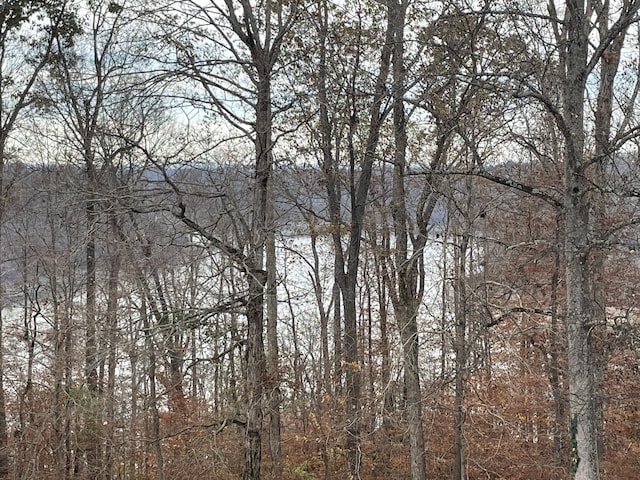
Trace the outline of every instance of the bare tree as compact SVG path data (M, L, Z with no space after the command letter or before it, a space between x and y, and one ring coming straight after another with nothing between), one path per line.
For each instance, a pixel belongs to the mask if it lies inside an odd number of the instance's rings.
M7 191L12 184L5 182L5 167L10 156L13 140L12 136L23 113L34 103L33 88L42 71L50 61L55 39L58 32L68 41L78 31L73 12L66 1L47 2L43 1L25 2L18 0L3 2L0 6L0 198L0 225L2 224L6 207ZM8 441L4 386L2 330L2 306L0 306L0 361L0 478L9 478ZM29 44L38 44L39 48L30 50ZM22 34L26 30L30 30L31 38ZM0 251L2 251L2 240L0 236Z
M561 83L561 100L557 103L536 86L528 84L517 94L540 101L553 117L563 140L564 186L561 208L564 220L564 265L567 293L566 321L568 345L568 365L571 471L571 477L580 480L600 479L598 436L602 397L600 391L606 352L600 337L605 320L605 307L603 289L603 244L609 241L610 229L603 229L605 204L604 172L611 163L615 151L621 148L630 136L635 136L635 126L629 125L628 117L619 124L614 136L611 131L613 94L613 82L618 72L621 48L630 25L636 21L640 2L626 1L617 5L617 16L612 19L609 2L595 5L577 1L567 3L564 17L560 18L554 1L549 4L549 17L559 49L557 74ZM589 94L588 80L597 68L600 75L594 118L595 152L589 152L586 101ZM598 41L592 44L590 40L593 31L598 31ZM635 223L635 219L626 219L621 224ZM584 18L595 18L586 23Z
M620 57L629 27L637 22L640 3L635 1L593 3L577 0L560 7L551 1L546 9L516 10L486 9L475 13L481 17L494 16L510 23L512 43L502 41L504 57L492 74L509 81L503 84L490 83L503 95L509 94L526 105L536 104L554 121L561 144L563 185L559 193L552 189L539 188L515 178L500 177L483 170L482 175L509 187L519 189L544 201L558 209L564 219L561 242L563 247L562 267L566 281L566 323L568 347L569 418L570 432L569 444L571 477L580 480L600 479L598 443L603 399L601 386L608 348L604 328L607 323L603 276L607 245L615 244L626 229L639 221L633 214L613 225L607 225L605 212L622 197L636 198L625 186L615 193L611 186L612 178L624 181L624 176L614 175L616 158L637 135L637 126L629 101L634 102L637 96L632 85L630 95L617 99L613 92L614 79L620 78ZM533 49L522 37L522 32L529 32L534 39L542 29L552 42L553 49L543 42ZM537 142L523 135L514 135L516 142L538 156ZM530 66L518 73L510 71L510 62L527 58ZM600 76L596 86L589 83L594 74ZM615 102L621 113L617 119L613 113ZM587 106L593 97L593 111Z
M229 125L236 128L254 143L254 187L250 221L245 223L248 248L246 254L225 247L223 243L214 242L232 257L244 274L248 287L246 312L247 320L247 415L245 437L245 464L243 479L259 479L261 474L261 435L263 416L262 404L264 389L265 357L263 336L265 305L268 315L278 315L274 307L275 281L274 272L268 273L265 268L265 255L273 259L272 223L269 208L270 177L272 173L274 140L273 81L284 41L297 16L297 2L290 3L277 1L255 4L248 0L242 0L237 4L229 0L222 4L201 5L196 2L184 1L179 7L193 19L179 33L179 39L175 44L178 51L178 73L198 84L205 91L203 103L221 115ZM271 435L272 455L275 470L280 471L278 382L271 385L269 410L272 421ZM269 346L277 355L276 318L268 318ZM228 94L249 110L251 118L244 117L242 110L236 110L224 99ZM239 79L219 74L231 64L238 71ZM268 363L275 380L277 375L277 364L271 354ZM223 52L220 58L208 56L207 50L210 46ZM190 227L195 227L184 210L179 216ZM269 261L269 266L274 268L275 262ZM206 238L211 239L211 233L206 233ZM265 293L271 301L265 302ZM191 37L197 41L189 43Z

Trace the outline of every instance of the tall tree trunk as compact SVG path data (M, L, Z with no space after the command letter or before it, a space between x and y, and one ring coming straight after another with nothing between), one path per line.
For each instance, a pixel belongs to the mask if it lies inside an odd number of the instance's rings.
M321 166L326 183L329 207L329 212L334 250L334 283L332 292L334 353L333 364L333 394L338 394L342 391L343 359L341 294L339 272L344 272L344 260L340 227L342 223L341 206L341 192L337 165L332 147L333 133L329 115L329 109L327 61L327 48L329 21L329 10L326 0L320 1L318 16L319 27L318 31L319 37L319 58L317 82L319 113L319 122L320 142L322 155Z
M359 478L359 474L361 463L360 438L360 393L361 389L360 376L360 362L358 358L357 320L356 301L356 278L347 277L342 292L342 297L344 301L344 338L345 402L347 419L346 434L346 447L347 459L350 473L353 478Z
M132 321L129 326L129 342L127 347L127 353L129 358L131 371L130 380L130 392L131 396L130 405L130 420L128 426L128 435L126 444L123 446L124 452L123 464L129 471L138 473L139 469L137 462L139 452L145 450L139 444L138 440L139 436L138 409L138 400L140 381L144 381L143 376L138 374L138 368L140 355L137 345L138 332L133 330L139 330Z
M72 343L70 313L66 304L60 302L58 287L59 275L57 262L53 262L49 276L49 283L52 307L54 334L53 373L54 379L52 417L52 423L56 441L54 449L54 474L55 480L65 480L70 478L73 469L70 444L71 430L71 413L69 407L69 389L71 381L71 359ZM49 224L51 237L52 257L56 257L57 233L52 217Z
M333 316L333 320L332 325L334 350L333 351L333 375L332 390L335 396L341 394L343 386L342 376L343 378L343 330L342 326L343 322L342 300L339 285L335 281L332 290ZM334 269L338 265L334 255Z
M322 283L322 273L318 248L318 233L311 219L308 223L310 230L310 244L313 261L311 262L312 271L308 274L313 287L320 323L321 363L320 367L321 371L318 383L318 391L330 393L332 391L331 386L331 360L329 350L329 316L324 304L324 289Z
M247 308L247 319L248 323L247 338L246 382L247 388L247 418L245 432L245 461L243 475L243 480L259 480L261 463L261 436L263 413L261 405L262 399L264 363L263 322L263 299L264 275L260 276L260 272L256 271L249 278L249 300Z
M466 267L469 235L464 231L459 237L459 243L454 246L455 250L454 256L455 274L454 280L455 284L454 297L455 325L454 347L455 357L455 386L454 409L453 413L454 421L454 457L453 480L465 480L464 462L465 458L464 437L464 422L465 418L464 407L467 359L466 333L467 329L467 295L466 291L467 271Z
M397 282L396 293L393 297L395 314L398 322L403 350L404 377L406 392L406 408L409 432L411 467L411 479L424 480L426 476L424 438L422 418L422 401L418 357L419 342L417 323L418 308L422 298L422 292L419 285L424 282L421 264L423 260L422 250L426 240L423 236L417 241L421 244L411 253L409 247L408 217L406 204L405 181L407 138L404 104L405 85L404 46L404 32L407 4L406 0L389 0L389 27L392 31L393 39L393 116L395 149L394 153L393 196L392 213L393 217L396 247L395 264Z
M598 434L601 429L602 401L601 382L606 362L606 348L599 334L605 315L604 280L604 252L590 239L603 235L602 227L605 211L603 191L605 167L609 159L611 119L613 104L613 87L625 34L631 23L635 21L640 2L633 0L620 5L618 19L610 25L609 2L593 3L582 0L573 0L566 3L566 11L563 21L563 37L557 40L562 43L559 67L564 74L563 83L562 116L557 125L564 136L564 245L567 301L566 322L568 345L568 377L569 389L571 477L577 480L597 480L599 476L599 461ZM594 120L595 156L588 159L585 150L585 104L588 78L598 61L600 66L599 88ZM599 42L590 47L592 20L599 30ZM558 118L558 112L551 111Z
M27 354L27 360L25 384L19 395L18 415L19 419L14 448L15 452L13 474L14 478L23 478L27 476L27 468L28 456L25 451L27 437L26 432L27 426L32 427L34 418L33 389L33 371L35 356L35 350L37 338L37 314L29 297L28 248L25 238L22 252L23 312L23 338L26 344ZM37 289L35 302L38 302Z
M565 393L561 380L561 350L560 345L561 337L559 329L558 300L558 296L560 269L560 253L556 250L554 254L554 264L551 282L551 321L550 342L548 358L547 362L548 366L548 375L554 402L554 419L553 448L554 460L558 466L566 466L565 445L564 439L566 430ZM560 238L561 220L559 216L556 222L556 239L555 243L560 249Z
M388 430L389 424L388 414L394 409L394 390L391 384L391 356L389 336L388 310L389 302L385 279L387 275L382 272L386 271L385 259L377 256L375 266L377 282L377 294L379 301L379 311L380 347L382 359L381 362L381 382L384 393L383 425L385 430ZM381 236L381 248L386 255L390 248L390 234L387 232Z
M10 474L8 436L4 380L4 307L3 302L0 302L0 480L8 479ZM8 125L6 131L3 124L0 127L0 233L0 263L0 291L4 291L2 265L4 261L4 231L3 226L6 208L6 198L4 175L5 177L5 150L8 139ZM0 123L4 122L4 118L0 115ZM4 46L1 47L0 53L4 53ZM2 106L2 99L0 96L0 106Z
M115 383L116 377L116 358L118 338L118 318L117 314L118 300L118 285L121 263L121 253L118 251L113 254L109 271L107 290L106 324L107 330L106 334L108 341L108 354L107 365L108 371L106 397L105 420L107 424L105 448L104 477L107 480L113 478L115 443L115 431L116 417L115 413L116 399Z
M97 207L93 198L96 181L92 160L87 162L89 190L90 197L86 204L87 237L86 242L86 290L85 337L85 380L89 393L89 403L87 407L85 429L87 441L86 457L87 463L87 480L92 480L98 478L101 468L101 440L99 434L102 428L102 422L98 417L99 409L98 404L99 388L97 368L98 364L96 328L96 249Z
M260 479L261 451L261 436L263 413L261 405L263 392L263 377L265 370L265 360L263 334L264 310L264 298L267 275L264 269L267 231L267 220L266 216L270 178L272 170L272 147L271 76L270 58L254 58L258 73L255 133L255 178L250 249L251 271L246 271L249 288L249 301L247 309L247 396L248 402L245 441L245 466L243 474L243 480L256 480Z
M565 141L565 233L564 237L567 302L566 322L567 326L570 429L571 477L576 480L595 480L599 478L596 418L597 407L596 402L597 386L595 379L598 352L594 350L590 333L594 314L591 292L591 280L589 260L589 211L586 169L584 154L584 106L587 75L588 32L584 18L585 7L584 0L576 0L567 3L567 14L565 20L567 38L566 55L566 75L563 100L564 106L564 119L567 129Z
M376 247L376 253L374 259L374 267L376 282L376 294L378 299L379 317L380 353L381 357L380 372L380 387L383 393L381 418L382 426L380 433L380 458L379 463L384 472L390 472L391 446L390 437L391 429L390 415L394 409L394 397L396 389L391 380L391 355L389 335L388 307L389 303L387 284L388 275L387 264L387 258L389 254L391 235L387 220L383 220L382 234L380 236L380 240L374 239L373 243ZM374 231L373 235L377 235L379 231Z
M267 282L266 288L267 300L267 378L269 379L267 408L269 413L269 441L272 466L271 473L272 478L282 478L281 441L280 435L281 429L280 406L282 399L280 384L279 350L277 328L278 323L277 296L277 281L275 235L275 226L276 214L273 181L268 181L267 209L266 216L267 224L266 247L266 260Z
M52 420L56 441L54 449L54 472L55 480L64 480L66 478L67 455L66 444L68 431L65 427L69 415L66 408L65 375L66 352L65 351L65 322L61 321L63 317L60 313L60 309L56 296L56 290L52 289L55 344L54 349L53 370L54 378Z
M609 44L600 61L600 80L594 120L594 156L596 160L592 177L593 186L590 201L592 208L590 221L596 234L601 237L606 229L606 209L604 192L607 187L606 182L607 168L611 163L611 129L614 94L614 83L620 62L621 54L627 29L625 29ZM602 328L592 330L596 349L602 351L601 356L594 367L598 392L596 396L596 427L598 434L598 454L599 460L604 453L604 402L605 396L602 390L602 384L609 352L603 333ZM593 277L592 290L592 299L594 307L594 323L601 326L606 324L605 267L606 252L601 248L595 247L591 253L591 269ZM598 25L600 38L606 38L609 33L609 1L602 3L601 9L598 13L601 19Z
M148 364L147 369L147 373L149 388L149 393L147 407L151 416L151 435L150 444L152 445L156 462L156 476L158 480L164 480L164 461L161 436L159 411L158 407L156 387L156 348L150 323L148 317L146 301L144 299L140 308L140 314L142 317L145 336L145 344Z

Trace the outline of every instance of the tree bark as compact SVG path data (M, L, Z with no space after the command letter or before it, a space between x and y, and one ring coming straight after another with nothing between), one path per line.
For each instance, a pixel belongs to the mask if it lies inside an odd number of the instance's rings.
M155 344L151 327L148 316L146 301L144 299L140 308L140 314L142 317L145 336L145 345L147 353L147 373L149 388L148 402L147 407L151 416L151 438L149 443L152 445L156 463L156 475L158 480L164 480L164 461L160 425L160 421L156 388L156 359Z
M268 389L267 407L269 414L269 442L272 467L271 472L272 478L282 478L281 434L281 425L280 406L282 399L280 384L279 350L277 329L278 323L277 294L277 281L275 235L275 226L276 212L273 185L271 178L268 184L267 207L266 218L267 224L266 247L266 260L267 282L266 288L267 300L267 367Z
M2 305L0 305L0 479L9 479L9 450L6 411L6 405L4 385L4 348L3 335L4 317ZM3 185L0 182L0 193ZM0 228L2 216L0 212ZM2 239L0 233L0 242ZM0 244L0 252L1 250L1 244ZM3 211L4 208L0 207ZM0 271L0 277L2 272Z
M398 322L403 350L404 377L406 393L406 408L409 433L411 468L411 479L422 480L426 478L424 437L422 418L422 401L419 368L419 343L417 321L418 310L422 297L421 285L425 282L421 263L423 259L422 251L427 238L423 235L416 239L412 253L409 248L408 216L406 202L405 181L407 138L404 102L406 72L404 64L404 32L407 4L406 0L389 0L389 27L393 32L393 117L395 148L394 152L393 193L392 211L395 236L395 256L396 290L393 299L395 315Z
M623 29L607 47L600 61L600 79L594 121L594 157L596 161L594 167L590 202L592 206L591 219L596 236L602 237L606 229L606 201L605 196L607 167L611 165L611 147L610 142L614 94L614 84L620 61L623 46L627 30ZM594 306L594 322L601 327L591 331L597 348L603 351L595 366L595 381L598 386L598 393L596 397L596 424L598 443L598 458L602 458L604 451L604 406L605 396L602 390L602 384L609 353L605 336L602 326L606 324L605 265L606 253L602 248L594 247L591 253L591 269L593 277L592 290L592 299ZM600 19L598 26L600 38L606 38L609 34L609 2L603 2L601 8L598 12Z
M324 304L324 290L322 285L320 259L317 244L318 234L311 225L311 245L313 261L313 266L312 273L309 274L312 282L320 320L321 361L322 374L321 375L321 385L319 385L319 390L328 393L332 392L331 377L331 360L329 346L329 316Z
M566 467L565 440L567 428L566 421L566 398L565 391L561 382L561 370L560 361L561 355L558 307L558 296L560 269L560 252L556 250L554 254L554 263L551 284L551 324L549 352L547 361L548 369L548 375L554 402L554 420L553 447L554 459L557 465ZM556 222L556 234L555 243L560 249L560 216Z
M102 422L99 415L98 398L100 393L97 370L98 362L96 328L96 233L98 216L96 203L93 197L96 193L96 174L93 162L93 154L90 147L85 152L85 159L87 167L87 178L89 197L86 201L86 307L85 316L85 380L90 394L85 429L88 442L86 451L87 471L87 480L92 480L98 478L102 469L101 460L102 452L100 434L102 427ZM92 137L87 137L85 141L89 144Z
M465 476L464 462L465 458L464 431L465 414L464 409L467 357L466 333L467 329L467 293L466 289L467 271L466 267L469 236L466 231L459 235L459 242L454 246L455 250L454 256L455 274L454 280L455 284L454 295L455 329L454 343L455 361L455 391L453 415L454 419L454 457L453 480L464 480Z
M584 18L585 7L584 0L576 0L567 3L566 28L566 74L563 99L564 119L566 124L565 145L565 203L564 207L565 225L564 245L567 298L566 322L567 326L570 427L570 465L571 477L576 480L595 480L599 478L599 467L597 447L596 400L598 386L595 382L596 365L599 361L598 352L594 350L590 332L593 325L594 308L591 296L591 280L589 260L589 229L590 225L586 169L584 155L584 95L587 77L588 32Z
M106 396L105 419L107 423L105 445L105 456L103 477L107 480L113 478L115 449L115 429L116 417L115 413L116 399L116 392L115 388L116 380L116 354L118 339L118 287L121 262L121 255L119 251L113 254L110 265L108 282L107 287L107 297L106 320L108 344L108 353L107 366L108 370Z

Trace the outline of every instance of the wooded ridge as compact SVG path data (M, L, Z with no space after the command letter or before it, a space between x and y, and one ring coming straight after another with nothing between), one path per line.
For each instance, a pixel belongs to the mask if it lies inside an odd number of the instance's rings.
M391 0L301 1L4 0L0 4L0 480L191 479L556 479L635 479L640 468L640 373L638 353L639 205L640 0L545 2L503 1L491 2Z

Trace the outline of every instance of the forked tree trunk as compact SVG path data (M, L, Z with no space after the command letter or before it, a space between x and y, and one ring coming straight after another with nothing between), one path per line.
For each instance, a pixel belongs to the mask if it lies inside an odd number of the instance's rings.
M327 107L326 58L327 6L323 3L323 25L320 45L321 59L318 84L320 111L320 123L322 150L322 169L325 176L329 210L333 227L332 235L335 254L335 279L341 293L344 325L344 361L342 365L345 375L346 457L350 475L354 478L359 478L361 463L360 436L360 363L358 355L358 345L356 292L363 222L380 133L385 116L382 105L386 95L386 82L389 74L394 38L391 15L388 15L385 37L371 106L369 127L360 165L360 174L358 178L352 177L350 181L353 189L350 193L351 203L351 220L349 224L349 239L345 250L343 246L338 170L331 147L333 134L329 120ZM354 123L358 112L352 111L351 116L350 135L354 135ZM350 145L351 163L355 165L355 154L352 141Z
M338 176L338 168L334 159L334 153L332 147L333 133L329 115L329 106L327 61L329 17L329 10L326 0L320 2L318 13L318 52L319 58L317 84L319 111L318 113L319 121L320 145L322 154L321 167L326 182L332 238L334 246L334 283L332 291L334 355L333 362L333 393L337 395L342 392L343 359L341 291L339 284L339 272L344 271L344 260L341 236L339 232L342 221L341 208L341 191Z

